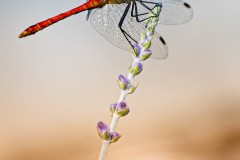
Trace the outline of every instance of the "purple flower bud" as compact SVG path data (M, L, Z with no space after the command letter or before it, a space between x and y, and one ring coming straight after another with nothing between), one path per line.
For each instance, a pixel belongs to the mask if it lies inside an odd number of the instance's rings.
M110 112L113 114L114 113L116 109L118 104L116 103L112 103L114 104L110 104Z
M116 132L114 132L111 137L111 138L115 138L120 136L120 134Z
M111 135L109 129L107 125L101 121L99 122L98 122L97 126L97 130L99 135L101 139L106 140L108 140L109 139Z
M135 57L135 58L139 56L141 51L141 46L139 44L135 43L133 44L134 50L133 56Z
M142 60L146 60L147 59L152 55L152 51L150 50L143 50L140 55L140 59Z
M114 132L111 137L111 143L117 142L121 137L121 135L119 133L115 132Z
M126 102L122 101L123 102L119 102L117 106L119 112L120 111L121 111L125 109L126 107L127 109L127 105Z
M143 69L143 65L139 62L135 62L129 67L129 71L132 75L133 73L133 76L135 76L139 74L140 74Z
M121 90L125 90L128 89L129 81L129 79L122 75L119 75L117 81Z
M127 105L124 101L120 102L119 102L117 106L117 113L119 117L121 117L126 116L129 112L130 111Z
M102 134L103 134L107 131L109 130L108 126L101 121L99 121L97 125L97 130Z
M110 110L113 115L115 113L120 117L126 116L129 112L130 111L127 105L123 100L122 102L116 103L110 105Z

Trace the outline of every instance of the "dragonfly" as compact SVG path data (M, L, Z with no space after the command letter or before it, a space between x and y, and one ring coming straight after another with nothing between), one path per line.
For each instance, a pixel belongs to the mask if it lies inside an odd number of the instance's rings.
M47 19L29 27L20 34L18 38L22 38L27 36L32 35L45 28L66 18L84 11L88 11L86 19L88 20L94 29L108 41L115 46L124 50L132 52L134 43L138 43L141 34L145 29L145 23L147 19L151 18L148 13L156 7L160 5L159 23L168 25L183 24L191 20L193 16L193 10L191 6L187 3L181 0L88 0L87 2L77 7L53 17ZM150 48L152 52L151 58L158 59L166 59L168 55L168 49L167 45L165 41L159 33L155 30Z

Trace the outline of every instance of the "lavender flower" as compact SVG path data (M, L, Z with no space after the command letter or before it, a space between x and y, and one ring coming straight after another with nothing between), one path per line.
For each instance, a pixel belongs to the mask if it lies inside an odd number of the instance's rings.
M119 102L117 106L117 113L119 117L121 117L126 116L129 112L130 111L126 103L127 102L122 102L124 101L120 102Z
M150 50L143 50L140 55L139 58L140 56L140 60L142 60L142 61L147 59L152 55L152 51Z
M133 45L135 49L133 54L135 55L132 55L136 58L139 57L141 61L148 59L151 55L152 54L151 50L147 49L148 48L151 46L146 46L151 44L147 43L151 40L148 39L150 38L148 34L144 34L141 36L145 36L143 37L142 38L141 43L146 45L145 47L145 48L142 46L136 43Z
M151 46L151 41L152 35L151 37L147 31L145 34L145 37L141 40L141 44L144 50L148 50Z
M125 90L128 89L129 83L128 77L127 79L125 76L121 75L119 75L117 81L121 90Z
M115 132L111 135L111 143L117 142L121 137L121 135L119 133Z
M129 67L129 71L132 75L133 73L133 76L135 76L139 74L140 74L143 69L143 66L140 62L136 61Z
M133 44L134 50L133 54L134 58L139 57L141 50L142 47L138 44L136 43Z
M118 103L112 103L114 104L110 104L110 111L112 115L115 113Z
M115 113L119 116L117 117L122 117L127 115L129 112L130 111L126 103L127 102L121 101L123 102L115 103L110 105L110 110L113 115Z
M98 122L97 126L97 130L99 135L101 139L105 140L109 140L109 139L111 136L109 129L107 125L101 121L99 122Z

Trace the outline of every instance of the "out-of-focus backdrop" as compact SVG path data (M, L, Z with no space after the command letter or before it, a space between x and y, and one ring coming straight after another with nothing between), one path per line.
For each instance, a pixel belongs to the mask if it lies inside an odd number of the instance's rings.
M17 38L18 34L30 25L82 4L85 1L41 0L23 0L19 1L1 0L0 5L0 112L0 160L96 160L100 151L101 143L96 131L96 125L99 120L109 123L111 119L108 108L109 104L117 101L119 94L116 78L119 73L126 74L128 66L132 60L130 54L113 46L97 33L85 19L86 12L74 16L50 27L35 35L22 39ZM240 160L240 41L239 0L188 0L194 9L194 18L190 23L176 26L166 26L160 25L157 30L162 34L168 44L169 50L169 58L163 61L151 60L144 62L144 72L134 81L140 85L135 93L126 98L131 110L130 115L120 120L117 131L124 134L118 143L111 145L107 159L118 160Z

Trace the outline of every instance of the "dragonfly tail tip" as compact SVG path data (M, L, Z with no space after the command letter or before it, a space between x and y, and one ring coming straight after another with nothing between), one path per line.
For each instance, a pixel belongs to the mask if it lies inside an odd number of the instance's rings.
M25 31L23 32L20 34L19 34L18 38L22 38L28 36L29 34Z

